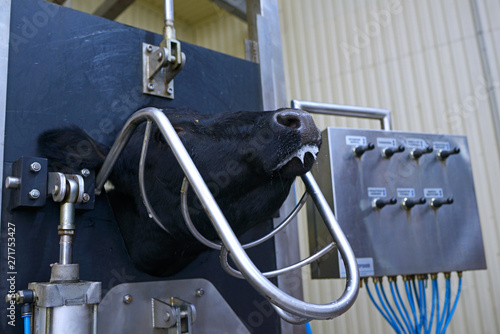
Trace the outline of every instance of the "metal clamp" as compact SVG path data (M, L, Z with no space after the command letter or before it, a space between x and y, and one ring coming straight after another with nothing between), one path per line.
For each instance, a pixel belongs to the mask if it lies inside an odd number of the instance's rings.
M196 319L196 311L194 305L185 301L175 297L171 297L169 303L163 301L152 297L152 315L153 313L152 322L153 328L160 329L164 329L175 328L177 334L188 334L192 333L191 325Z
M285 315L285 320L297 321L305 319L331 319L344 313L353 305L359 290L360 277L354 253L321 192L309 171L302 178L319 211L327 225L329 231L337 245L346 265L347 278L345 291L339 299L328 304L311 304L295 298L283 292L264 276L256 267L243 249L192 160L167 117L159 109L150 107L139 110L133 114L126 123L105 160L96 180L96 193L101 190L119 156L128 142L137 126L144 121L152 121L156 123L159 129L171 148L177 160L210 218L224 246L229 252L238 269L249 282L255 288L273 304L289 314Z

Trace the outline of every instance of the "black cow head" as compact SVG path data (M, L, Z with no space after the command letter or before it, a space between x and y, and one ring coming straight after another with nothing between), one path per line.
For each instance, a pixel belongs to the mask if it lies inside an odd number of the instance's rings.
M287 109L261 112L237 112L209 115L193 112L166 109L166 114L236 234L241 234L257 223L267 220L275 214L285 199L296 176L306 173L312 166L321 143L321 136L310 115L300 110ZM110 180L114 187L108 194L130 256L138 269L154 275L167 276L180 270L196 257L204 248L189 232L182 219L180 205L180 189L184 175L169 146L157 128L153 129L153 134L149 145L145 169L145 185L151 204L169 233L164 231L151 221L140 197L138 182L138 163L143 140L143 127L139 126L113 169ZM53 162L76 168L99 168L109 149L103 145L94 141L79 128L67 128L45 132L39 139L41 152ZM217 236L200 203L193 192L188 192L189 212L196 227L207 238L216 240Z

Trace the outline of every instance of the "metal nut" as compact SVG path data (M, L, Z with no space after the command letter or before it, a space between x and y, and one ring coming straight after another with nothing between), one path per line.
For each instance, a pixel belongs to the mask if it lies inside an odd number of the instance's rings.
M34 199L34 200L39 198L40 196L40 191L36 189L32 189L29 193L28 195L30 199Z
M173 89L174 88L170 87L168 88L167 89L167 94L172 95L173 93Z
M81 170L81 174L83 177L87 177L91 174L90 173L89 169L85 168Z
M164 53L160 52L158 54L158 59L160 62L163 58L163 54Z
M148 83L147 85L147 89L151 91L155 90L153 89L155 88L153 83Z
M82 198L83 203L85 203L89 201L90 199L90 195L87 193L83 193Z
M205 293L204 289L200 288L196 290L195 295L195 296L200 297L204 295Z
M41 164L38 162L34 162L30 165L30 169L31 171L36 173L40 171L41 169Z
M123 303L128 304L130 304L132 301L132 296L128 294L124 296L123 299Z
M146 49L148 52L152 52L153 50L153 46L151 45L147 45Z

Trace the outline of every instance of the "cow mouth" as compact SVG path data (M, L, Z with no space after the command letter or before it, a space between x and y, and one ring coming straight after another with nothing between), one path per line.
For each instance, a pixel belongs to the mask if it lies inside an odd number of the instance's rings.
M291 171L296 170L298 174L307 172L312 166L317 157L317 153L320 151L317 145L309 144L308 145L304 145L299 148L278 164L273 170L274 171L285 169L291 169Z

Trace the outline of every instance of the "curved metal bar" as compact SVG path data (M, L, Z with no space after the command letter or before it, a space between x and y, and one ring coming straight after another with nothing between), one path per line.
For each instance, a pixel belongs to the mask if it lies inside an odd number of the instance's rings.
M300 268L313 262L317 260L323 256L327 253L335 248L335 244L332 242L319 251L312 255L307 258L287 267L264 273L263 274L264 277L269 278L275 277L292 271ZM244 279L243 275L238 271L230 266L228 262L228 252L225 247L221 247L220 260L221 265L224 270L232 276L237 278Z
M322 103L308 101L292 100L291 103L292 108L301 109L308 112L320 114L342 116L373 119L377 119L381 121L382 130L391 130L391 114L390 110L373 108L355 106L334 104Z
M289 323L296 325L303 325L314 319L299 317L297 316L289 313L283 310L277 306L271 303L271 305L279 316L284 320L288 322Z
M148 146L151 132L152 124L152 120L147 120L146 128L145 130L142 149L141 152L139 166L139 182L140 194L144 204L148 212L149 217L154 220L157 225L166 232L170 233L166 227L161 223L159 218L150 203L147 196L144 183L144 172Z
M184 178L181 189L181 204L182 214L187 227L196 239L207 247L218 250L221 250L222 247L220 243L213 242L207 239L197 230L192 221L187 207L187 192L189 188L189 181L185 178ZM242 245L243 249L251 248L260 244L270 239L275 235L285 228L296 216L306 202L309 193L305 192L295 207L289 215L275 228L271 232L259 239L244 245Z
M107 157L97 177L96 184L96 189L101 189L119 156L137 126L146 119L154 121L169 144L173 153L191 184L207 213L222 242L227 248L236 266L251 285L271 302L285 311L302 318L331 319L344 313L352 306L358 294L360 278L354 254L347 240L310 172L307 173L302 177L309 193L312 197L333 239L337 244L346 266L347 277L345 290L339 299L327 304L318 304L308 303L293 297L283 292L263 275L256 267L245 252L224 216L203 179L166 116L158 108L144 108L132 115L125 125Z

